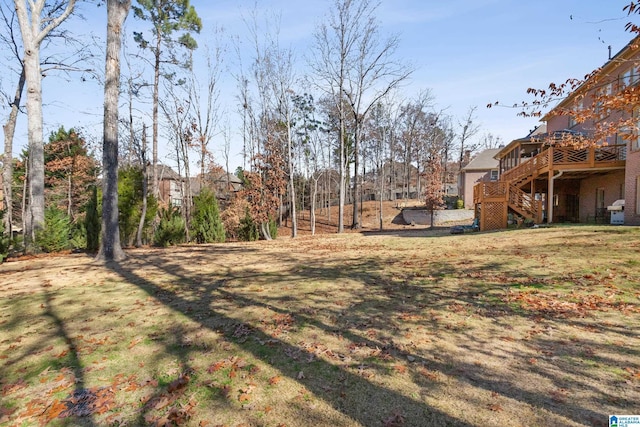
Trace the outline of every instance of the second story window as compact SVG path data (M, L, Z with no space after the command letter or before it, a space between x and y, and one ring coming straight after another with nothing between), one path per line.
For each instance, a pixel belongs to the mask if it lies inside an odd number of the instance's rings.
M609 108L604 106L606 102L612 93L612 87L611 83L610 83L600 88L596 91L595 102L595 108L596 116L597 120L601 120L608 116L610 112Z
M623 89L629 86L633 86L637 84L640 80L640 68L638 65L634 65L628 69L622 74L620 75L619 80L620 89Z
M630 147L632 151L640 150L640 107L636 107L633 111L633 123L634 125L631 131L632 135L631 138Z

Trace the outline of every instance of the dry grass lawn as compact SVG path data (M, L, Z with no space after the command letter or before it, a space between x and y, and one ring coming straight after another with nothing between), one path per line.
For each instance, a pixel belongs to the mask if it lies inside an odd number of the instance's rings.
M153 425L224 426L607 426L609 414L640 414L640 229L631 227L579 226L456 235L421 230L317 236L261 242L130 250L127 262L100 266L83 254L24 259L0 265L0 426Z

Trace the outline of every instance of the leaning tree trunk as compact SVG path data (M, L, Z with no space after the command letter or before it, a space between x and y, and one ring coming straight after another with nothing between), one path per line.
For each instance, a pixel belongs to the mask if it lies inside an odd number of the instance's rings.
M7 122L3 127L5 142L4 151L3 174L3 188L5 215L4 219L5 223L5 231L12 237L13 211L13 195L12 191L13 177L13 153L12 148L20 102L25 84L25 71L23 66L13 102L11 104L11 111Z
M107 31L107 42L105 72L104 127L103 154L103 196L102 219L102 233L99 252L96 259L107 261L119 261L127 258L121 246L118 218L118 195L117 191L118 157L118 104L120 73L120 55L122 35L122 26L130 8L131 0L108 0L107 5L108 16Z

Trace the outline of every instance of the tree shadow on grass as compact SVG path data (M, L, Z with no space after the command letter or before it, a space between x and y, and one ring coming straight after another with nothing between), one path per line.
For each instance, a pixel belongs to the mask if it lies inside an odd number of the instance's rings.
M218 292L225 282L183 272L181 267L160 257L147 257L133 265L129 263L118 264L112 263L107 266L127 281L135 284L151 295L156 296L164 295L163 301L170 308L178 311L200 325L215 331L224 330L227 338L241 349L250 353L257 359L279 371L293 380L299 382L316 396L350 419L362 425L379 425L396 411L409 421L407 425L439 425L466 426L471 425L427 405L422 402L372 382L347 370L343 367L318 358L309 349L294 345L266 333L254 325L250 325L252 340L234 339L233 334L238 328L238 320L230 317L218 310L209 311L205 319L199 310L187 310L193 303L177 293L169 296L166 290L149 280L144 279L138 272L147 265L162 269L188 283L198 282L206 289L206 293L200 295L199 306L208 307L214 305L215 299L225 296ZM272 351L276 351L281 355L295 355L296 360L313 360L313 370L317 375L301 378L299 365L293 361L274 356ZM300 414L300 420L311 420L319 415L302 404L297 410ZM255 302L239 298L236 302L241 305ZM330 424L331 420L317 419L317 424ZM236 299L232 294L228 297ZM268 342L268 346L261 344Z
M363 425L375 425L399 407L410 425L469 425L462 421L391 389L376 384L342 366L315 358L314 352L301 345L293 345L281 339L275 339L258 324L240 325L238 319L217 310L202 312L188 310L194 304L178 292L169 291L155 283L140 276L138 272L146 267L158 268L175 277L182 286L199 289L200 306L211 307L220 299L231 301L239 308L262 307L283 315L292 315L301 322L357 345L383 349L399 360L409 357L416 362L409 369L415 384L426 384L421 368L450 374L476 387L500 394L580 422L593 422L604 415L573 401L559 401L505 378L496 378L481 365L462 360L454 360L444 351L435 348L430 357L393 344L394 319L403 314L428 310L444 311L453 300L465 303L491 317L510 316L530 317L528 313L516 311L506 303L479 301L478 296L491 289L502 293L505 285L500 282L485 284L482 288L453 294L440 288L438 278L452 274L456 269L444 262L440 269L428 272L434 277L433 286L417 285L405 280L399 283L380 273L385 270L382 262L372 258L349 259L338 265L305 261L301 263L295 256L282 256L283 269L266 274L253 267L234 272L227 268L215 273L199 273L184 267L181 259L165 258L160 253L131 264L109 266L122 277L160 299L169 307L180 312L208 329L221 331L241 348L303 385L338 411ZM228 283L250 280L256 287L267 283L284 286L297 281L315 280L319 278L341 281L351 280L363 285L363 289L352 294L354 300L344 307L328 307L324 314L339 319L333 324L327 324L311 311L305 310L303 298L313 295L271 297L267 294L252 296L242 294ZM491 357L491 351L472 334L463 332L454 335L458 340L455 344L461 351ZM588 384L581 384L556 378L557 373L534 367L532 371L549 380L560 389L574 385L589 388ZM322 378L299 379L300 360L313 360L318 365L314 372L322 372ZM374 327L389 330L389 337L366 337L365 330ZM234 340L233 332L241 326L249 330L253 340ZM268 341L275 351L289 355L291 360L273 358L273 352L263 346ZM190 258L192 263L215 258L215 251L224 249L215 249L202 260ZM330 305L332 296L319 294L319 302ZM428 326L436 331L447 326L432 322ZM490 269L501 270L500 262L492 261ZM562 342L558 340L544 345L562 347ZM571 373L576 377L582 375L577 366ZM374 409L368 402L385 402ZM479 270L486 271L490 266L478 266ZM521 358L521 354L513 353L509 357Z
M51 319L55 328L54 334L63 339L68 350L65 359L65 365L73 372L70 380L74 385L74 391L65 399L61 402L55 400L48 406L43 415L48 412L51 420L58 417L73 421L74 425L91 427L97 425L93 418L93 414L102 407L108 406L113 397L113 391L106 387L85 389L84 367L80 359L78 348L75 341L68 333L64 320L57 315L52 303L54 295L45 288L44 293L44 316Z

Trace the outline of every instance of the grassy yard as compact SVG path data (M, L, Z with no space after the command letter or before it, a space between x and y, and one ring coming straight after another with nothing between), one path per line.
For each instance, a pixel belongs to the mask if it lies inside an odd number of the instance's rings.
M124 264L94 265L91 258L82 254L19 260L0 265L0 426L60 425L317 426L607 426L609 414L640 414L640 229L630 227L578 226L450 236L421 230L282 239L278 241L133 250Z

